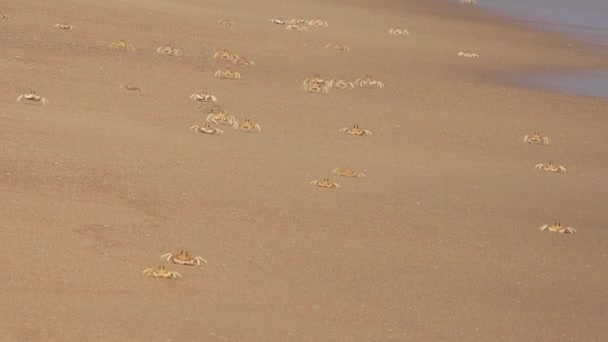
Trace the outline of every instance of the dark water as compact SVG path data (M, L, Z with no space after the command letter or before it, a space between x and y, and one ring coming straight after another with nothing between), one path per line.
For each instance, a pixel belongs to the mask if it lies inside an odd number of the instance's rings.
M557 32L579 40L599 46L608 60L608 0L477 0L476 5L462 4L464 6L478 6L492 13L509 17L515 22L538 29ZM504 79L526 86L539 87L556 91L587 96L608 98L608 70L567 70L551 74L543 73L534 74L528 73L502 75Z

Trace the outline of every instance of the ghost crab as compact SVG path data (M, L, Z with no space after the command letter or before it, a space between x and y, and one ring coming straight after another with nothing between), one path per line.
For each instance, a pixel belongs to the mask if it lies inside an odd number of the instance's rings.
M333 80L326 80L322 78L317 73L313 78L309 79L305 79L302 84L302 88L307 91L314 93L324 93L324 94L328 93L331 88L333 84Z
M213 75L217 78L226 79L240 79L241 77L240 73L236 72L231 69L231 67L227 66L224 70L219 70Z
M544 231L555 232L565 234L571 234L576 233L576 229L573 228L568 226L562 226L560 222L554 222L556 223L550 225L546 224L540 227L539 228L540 231Z
M546 164L542 163L536 165L535 167L536 169L554 173L564 173L566 172L566 168L560 165L556 165L553 161L550 162Z
M116 49L121 49L134 51L135 50L133 46L125 41L126 40L121 40L117 42L112 42L110 45L111 48Z
M346 45L345 45L338 43L329 43L325 45L325 48L330 49L336 51L350 51L350 48Z
M305 26L298 24L291 24L285 27L287 28L285 29L289 30L301 32L307 32L308 30L309 29Z
M135 86L133 82L129 82L129 83L119 86L119 89L125 89L129 91L137 91L141 92L142 91L140 87Z
M195 93L191 95L190 94L190 99L191 99L197 102L217 102L217 98L213 95L209 94L205 91L200 92L202 93Z
M270 20L269 18L269 22L277 25L285 25L286 23L286 21L282 19L275 18L271 18Z
M251 61L244 57L239 57L241 58L235 59L234 58L233 63L238 66L246 67L250 67L255 66L255 62Z
M364 87L369 87L384 88L384 83L380 81L376 80L370 75L368 74L363 78L355 80L355 85L356 85L363 88Z
M219 59L228 61L232 61L239 58L238 57L238 56L234 54L232 54L228 49L224 49L221 51L219 51L214 54L213 58L216 59L220 58Z
M310 184L314 185L321 188L338 188L341 186L340 185L336 183L332 183L328 178L324 178L321 180L316 180L310 181Z
M470 51L462 51L458 53L458 56L468 58L479 58L479 55Z
M537 144L546 145L550 144L551 140L547 137L542 136L539 132L534 132L534 133L530 135L526 135L524 138L524 142L526 142L532 144Z
M160 256L160 258L165 260L169 262L172 262L176 264L190 266L200 266L201 262L207 264L207 261L203 258L199 256L194 257L187 252L182 251L178 254L167 253Z
M234 116L230 115L225 111L221 109L216 113L212 112L207 116L206 121L211 122L218 124L229 125L233 126L236 122L236 120Z
M163 266L161 266L157 269L148 268L141 272L145 275L157 278L172 279L179 278L183 277L179 273L174 271L170 271Z
M48 104L48 100L44 97L37 95L35 91L29 91L31 92L25 94L21 94L17 99L16 101L23 104L31 104L46 105Z
M240 122L235 122L233 126L234 129L240 131L250 133L259 133L261 132L261 128L259 124L255 124L250 121L250 119L244 119L244 121Z
M353 82L348 82L341 78L334 82L332 86L337 88L340 89L352 89L355 87Z
M364 178L367 176L363 173L358 171L351 168L347 166L348 167L341 168L339 167L332 170L332 173L336 175L344 177L357 178Z
M227 19L220 19L222 20L218 20L218 24L222 25L223 26L231 26L235 23L234 22Z
M349 135L362 136L366 135L367 136L371 136L372 132L368 130L364 129L361 129L358 125L354 124L352 128L345 127L339 130L339 132L349 134Z
M53 26L56 28L58 28L62 30L71 30L75 28L75 26L67 24L62 24L58 23Z
M317 18L308 20L304 21L310 26L323 27L327 27L329 26L327 21L323 20L320 18Z
M181 56L182 54L181 50L174 48L173 48L171 44L167 43L164 46L158 47L157 52L158 54L167 55L177 56Z
M397 35L406 36L410 36L410 32L408 30L401 28L392 28L388 30L388 33L391 35Z
M199 133L214 135L220 135L224 133L224 131L218 128L213 128L208 122L200 126L198 125L194 125L190 127L190 130L193 130Z

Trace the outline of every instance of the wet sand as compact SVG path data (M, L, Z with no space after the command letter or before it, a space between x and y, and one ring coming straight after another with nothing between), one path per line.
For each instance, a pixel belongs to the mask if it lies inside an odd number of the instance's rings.
M315 1L314 6L294 1L267 1L264 7L243 1L145 1L131 0L119 2L11 0L0 9L12 19L1 22L3 47L0 63L1 190L0 211L6 280L1 284L0 335L11 341L69 340L142 341L270 340L274 341L465 340L601 341L607 337L608 268L606 211L608 175L606 101L500 85L489 76L494 71L531 70L560 66L583 67L601 63L599 57L561 37L517 27L472 7L419 1ZM239 133L226 126L224 135L210 136L189 131L190 126L204 123L205 115L188 95L204 90L218 97L220 104L239 121L248 118L262 126L261 134ZM342 77L352 81L369 73L386 85L384 89L333 90L325 96L301 91L301 81L318 73L327 79ZM213 74L226 65L211 56L225 48L256 62L253 68L235 68L243 77L235 81L214 79ZM327 19L329 27L294 33L267 21L273 17L298 17ZM195 268L164 263L159 255L183 249L207 259L209 264ZM143 269L162 265L182 274L181 280L154 279L142 275ZM18 104L14 99L32 89L50 101L45 107ZM537 227L558 220L579 230L573 235L540 232ZM363 180L332 176L333 168L347 165L365 172ZM547 147L524 144L523 136L538 130L553 140ZM534 165L551 161L567 167L565 175L536 171ZM374 133L367 137L348 136L337 131L354 123ZM160 56L154 51L166 42L183 51L182 57ZM319 189L308 182L325 177L342 185L339 189ZM122 38L135 46L135 52L112 50L107 46ZM329 42L347 43L351 51L340 53L323 48ZM387 29L402 26L412 32L410 37L389 36ZM477 51L479 59L458 58L461 50ZM132 81L143 91L130 92L118 87ZM52 26L65 21L76 29L64 32ZM216 24L223 17L236 21L231 28Z

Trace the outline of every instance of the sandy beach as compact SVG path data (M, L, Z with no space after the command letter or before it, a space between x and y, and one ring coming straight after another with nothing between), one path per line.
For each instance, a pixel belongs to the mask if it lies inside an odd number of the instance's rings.
M0 20L0 165L0 222L6 274L0 286L0 335L7 341L406 341L600 341L608 339L608 158L606 101L502 84L493 73L569 67L607 67L605 58L569 38L519 27L474 7L434 1L244 1L177 1L7 0L0 11L11 18ZM207 113L189 95L203 91L215 95L220 106L242 123L245 118L261 126L261 133L244 133L223 125L224 135L205 135L188 128L205 123ZM369 74L386 85L382 88L331 89L329 94L313 94L301 89L302 81L317 74L327 79L343 78L352 82ZM290 18L324 18L330 25L297 32L269 22L269 18ZM196 268L161 261L160 255L182 250L209 261ZM226 49L257 63L249 69L212 58L214 53ZM142 275L142 270L161 266L180 273L181 279L159 279ZM18 103L17 97L32 90L49 100L46 106ZM341 178L330 171L346 165L363 172L366 178ZM560 234L537 229L558 221L577 230L576 234ZM552 139L549 145L528 145L522 139L536 130ZM213 74L230 64L242 77L237 80L218 79ZM552 161L567 168L565 174L535 170L535 165ZM338 131L356 124L374 133L370 136L352 136ZM182 56L159 55L155 50L167 43L181 50ZM326 177L341 187L324 190L309 183ZM122 39L133 46L134 52L109 47ZM391 36L386 31L395 27L408 29L410 36ZM324 46L335 42L347 45L351 51L334 51ZM458 57L459 50L480 54L476 59ZM118 88L132 82L141 92ZM72 30L57 29L57 22L75 26ZM231 27L217 24L220 18L235 22Z

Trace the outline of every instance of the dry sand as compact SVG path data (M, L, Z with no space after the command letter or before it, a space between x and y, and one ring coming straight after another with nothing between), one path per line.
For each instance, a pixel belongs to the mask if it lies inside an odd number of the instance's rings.
M432 341L599 341L608 338L608 228L608 178L606 101L500 85L488 72L566 66L594 66L603 63L591 50L560 37L519 28L471 7L424 1L257 1L134 0L116 1L7 0L0 9L12 19L0 21L0 140L0 221L5 277L1 284L0 335L6 341L81 340L126 341L358 341L383 340ZM225 109L239 120L249 117L263 128L261 134L238 133L228 128L222 136L198 135L188 129L206 118L188 96L204 89L215 95ZM327 78L344 77L352 80L370 73L387 86L383 90L357 89L315 96L300 89L301 80L319 73ZM180 280L145 278L141 270L165 264L158 256L182 249L208 259L208 265L193 268L166 265L184 276ZM212 74L225 65L211 56L223 47L257 62L257 67L239 70L243 79L236 81L214 79ZM268 23L269 17L328 19L330 26L299 33ZM49 104L43 107L17 104L15 98L31 89L48 98ZM558 220L579 230L573 235L540 232L536 227ZM366 179L337 178L329 171L345 164L366 172ZM554 142L546 147L525 144L522 137L538 129ZM568 168L564 175L535 171L534 165L552 160ZM356 123L373 132L372 137L352 137L337 130ZM308 181L328 176L343 187L330 191L314 187ZM160 56L154 50L167 41L183 51L182 57ZM123 38L137 49L133 52L110 50L108 45ZM323 48L329 41L348 44L352 51L340 54ZM402 26L413 34L409 37L388 36L387 29ZM476 60L456 57L460 50L473 50L482 56ZM124 91L118 86L131 81L143 89L142 93ZM66 32L52 26L63 21L76 27ZM222 17L236 21L232 28L217 25Z

